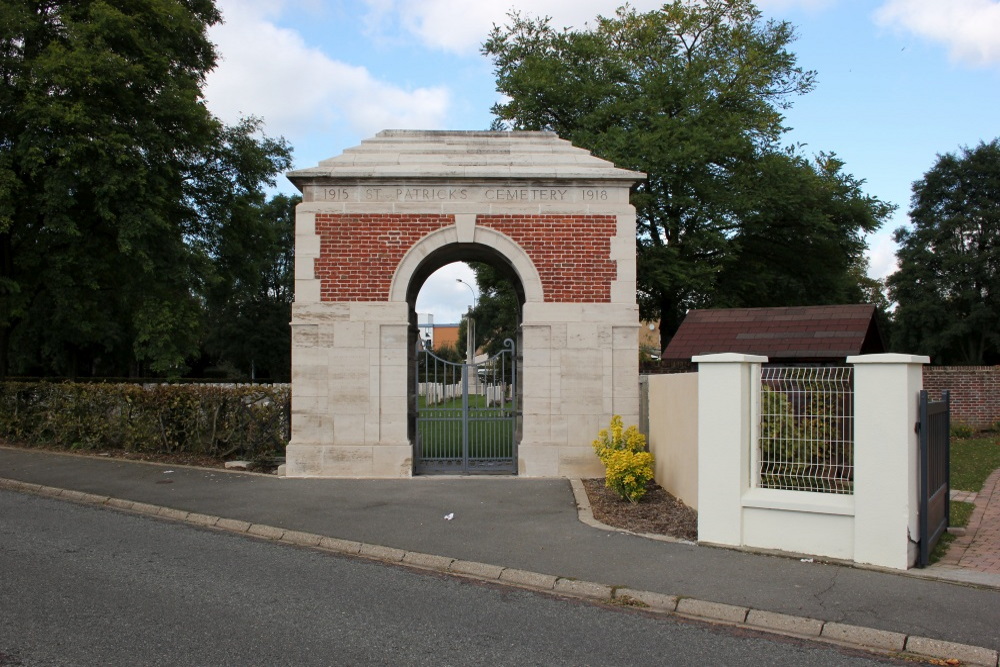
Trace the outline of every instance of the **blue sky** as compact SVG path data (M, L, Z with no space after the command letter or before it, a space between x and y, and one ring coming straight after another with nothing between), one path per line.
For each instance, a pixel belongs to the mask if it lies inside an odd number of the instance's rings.
M531 14L552 16L554 25L579 27L599 14L611 15L620 2L581 0L217 0L226 22L211 31L222 58L205 91L211 109L230 123L244 113L263 117L269 134L284 136L293 145L296 168L310 167L387 128L483 130L491 123L490 107L497 98L491 64L478 50L493 23L503 23L511 7ZM892 220L868 241L872 275L883 277L895 268L891 231L906 223L912 183L934 164L936 156L1000 136L1000 0L763 0L757 3L766 17L792 22L799 36L792 47L802 67L817 71L817 89L795 100L786 117L789 143L805 143L807 152L834 152L846 163L844 170L865 181L866 193L900 206ZM427 281L417 310L435 312L437 322L457 320L473 297L455 278L473 281L467 269L452 267ZM654 9L662 3L636 0L629 4L640 10ZM278 184L280 191L295 192L283 177Z

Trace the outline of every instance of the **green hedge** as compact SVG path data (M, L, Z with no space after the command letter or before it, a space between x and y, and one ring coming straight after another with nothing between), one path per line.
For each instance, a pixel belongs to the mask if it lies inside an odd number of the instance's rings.
M1 382L0 387L0 438L29 445L54 446L79 450L122 449L142 452L200 454L219 457L255 460L283 455L289 437L290 391L287 387L214 385L155 385L25 382Z

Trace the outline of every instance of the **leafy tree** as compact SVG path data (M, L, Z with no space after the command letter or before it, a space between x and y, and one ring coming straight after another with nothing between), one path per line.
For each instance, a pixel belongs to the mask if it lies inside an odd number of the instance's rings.
M842 172L843 162L831 154L820 154L813 162L789 152L764 154L740 168L740 188L753 202L753 207L742 212L741 224L728 241L728 253L717 275L712 296L712 305L727 307L795 306L869 301L887 308L880 282L867 277L866 245L863 234L876 230L895 207L862 193L862 182Z
M291 309L294 293L294 232L295 208L302 198L278 194L267 202L250 204L237 218L239 224L226 225L215 258L217 277L208 290L206 302L208 332L205 347L215 364L234 369L237 376L244 378L266 378L286 382L290 380L291 335L290 331Z
M179 372L198 346L205 286L216 278L213 261L226 230L243 209L258 198L260 186L289 165L289 150L285 142L260 136L261 122L251 118L229 128L208 112L201 94L206 75L215 65L215 51L205 31L221 18L212 0L158 0L139 4L102 0L10 0L0 5L0 248L0 374L10 370L45 374Z
M474 272L479 294L476 307L471 311L476 323L477 347L490 356L497 354L504 349L504 340L509 339L516 340L519 323L520 303L516 291L508 278L491 265L480 262L473 262L469 264ZM464 319L459 327L458 347L464 351L467 331Z
M864 247L859 234L878 227L889 208L856 192L861 183L840 172L841 163L823 155L815 166L775 148L784 131L782 112L792 96L806 93L814 86L814 73L801 69L789 49L795 32L788 22L764 21L751 0L673 0L654 12L640 13L626 6L584 30L555 30L547 19L532 19L513 13L508 27L495 27L482 51L494 60L498 89L506 98L493 107L496 129L549 129L619 166L646 172L649 178L634 188L631 200L637 211L639 306L643 319L658 318L665 345L689 308L754 303L783 306L784 300L832 302L849 298L842 289L834 293L814 292L844 279L843 269L858 259ZM821 244L841 255L816 267L784 260L799 255L822 256ZM840 217L835 223L812 211L806 221L791 218L817 201ZM763 267L752 253L764 246L783 255L781 265ZM742 266L766 272L762 288L747 283L755 280ZM829 279L822 275L832 261L842 273ZM794 180L793 193L783 193L785 175ZM784 233L810 227L805 238ZM825 234L842 234L828 241ZM790 267L796 275L781 274Z
M913 186L910 215L912 228L902 227L895 232L899 270L888 278L891 298L898 304L895 314L894 347L899 350L930 355L936 363L978 364L1000 362L1000 138L973 148L962 148L959 154L944 154Z

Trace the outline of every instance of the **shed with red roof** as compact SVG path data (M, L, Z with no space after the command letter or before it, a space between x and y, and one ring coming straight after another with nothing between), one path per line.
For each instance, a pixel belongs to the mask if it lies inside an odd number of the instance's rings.
M843 363L848 356L886 352L885 343L877 322L875 306L870 304L820 306L690 310L663 353L664 362L690 361L693 356L720 353L737 353L767 356L772 363Z

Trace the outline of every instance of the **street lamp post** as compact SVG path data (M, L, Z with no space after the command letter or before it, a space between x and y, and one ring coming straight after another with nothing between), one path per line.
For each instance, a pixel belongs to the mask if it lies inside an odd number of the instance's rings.
M468 287L473 297L473 306L471 312L466 316L467 322L467 358L466 363L470 365L474 363L475 353L476 348L475 343L475 320L471 313L477 308L477 299L475 289L469 284L460 278L457 278L456 281Z

